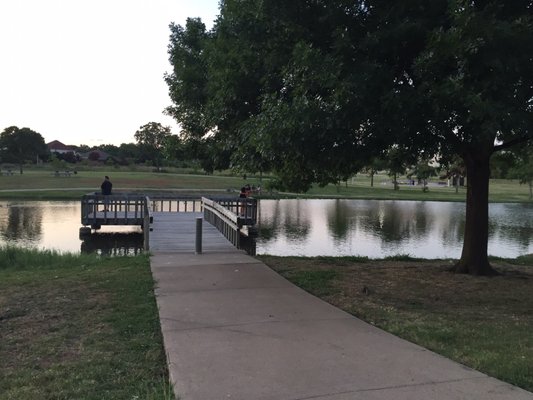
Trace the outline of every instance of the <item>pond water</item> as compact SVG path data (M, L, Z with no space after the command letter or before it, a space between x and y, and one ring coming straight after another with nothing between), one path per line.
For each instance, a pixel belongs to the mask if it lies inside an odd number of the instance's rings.
M19 247L52 249L76 253L83 252L96 252L100 254L119 255L142 253L143 241L143 235L138 227L103 227L98 235L92 235L86 240L79 240L79 230L81 226L81 202L77 201L11 201L7 202L3 201L0 204L0 244L9 244Z
M259 221L260 233L257 242L257 254L264 254L316 256L320 255L341 256L354 255L378 258L400 254L424 258L456 258L460 256L464 234L465 208L464 203L404 201L345 200L273 200L261 202ZM533 252L533 206L529 204L490 204L490 227L489 254L502 257L514 257Z
M257 254L316 256L320 255L341 256L356 255L377 258L400 254L428 258L459 258L463 242L465 204L461 203L402 201L354 200L261 200L258 215L259 235L256 248ZM0 244L10 244L23 247L45 248L71 252L92 251L104 254L136 254L142 251L142 234L138 227L103 227L99 233L84 241L79 239L80 217L80 202L14 201L0 202ZM489 254L502 257L514 257L525 254L533 253L533 204L490 204L490 229Z

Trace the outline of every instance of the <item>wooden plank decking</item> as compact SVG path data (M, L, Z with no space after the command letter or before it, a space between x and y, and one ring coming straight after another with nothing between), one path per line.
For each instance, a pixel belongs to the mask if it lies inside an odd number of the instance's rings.
M182 212L178 213L162 212L154 212L153 217L152 230L149 237L150 249L152 253L195 253L195 244L196 218L203 217L203 214L198 212ZM213 226L204 220L202 226L202 234L203 238L202 253L222 252L241 253L244 251L236 248Z

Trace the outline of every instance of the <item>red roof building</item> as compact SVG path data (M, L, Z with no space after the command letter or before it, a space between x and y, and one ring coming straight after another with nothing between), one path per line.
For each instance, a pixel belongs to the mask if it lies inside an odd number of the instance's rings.
M46 144L50 152L55 153L65 154L70 152L75 153L75 151L74 146L68 146L59 141L55 140Z

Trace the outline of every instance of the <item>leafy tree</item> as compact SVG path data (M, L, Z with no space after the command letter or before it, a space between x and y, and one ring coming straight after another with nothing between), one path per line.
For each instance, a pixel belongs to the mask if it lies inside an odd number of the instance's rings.
M105 145L100 146L100 150L114 157L119 157L119 147L115 146L117 145L107 144L103 144Z
M134 135L138 145L146 160L150 160L159 169L163 158L162 151L165 142L170 135L171 137L171 129L167 126L163 126L159 123L154 122L150 122L140 127Z
M119 157L126 160L135 160L139 159L140 155L140 153L139 146L134 143L123 143L119 146L118 151L118 157Z
M393 179L394 190L399 190L398 176L405 173L407 169L407 156L405 151L396 147L392 147L388 152L386 156L386 162L385 167L388 171L389 176Z
M209 37L205 30L205 26L199 18L188 18L184 29L181 25L170 24L171 33L169 50L170 62L173 67L173 72L165 75L165 80L169 87L169 94L174 105L166 108L166 113L180 122L185 136L200 139L206 134L209 128L206 120L205 109L208 98L207 87L207 73L208 63L206 59L206 44Z
M53 168L57 171L61 170L66 168L66 161L60 158L58 153L53 153L50 158L50 160L49 160Z
M474 274L494 274L488 260L488 187L491 156L496 152L531 140L533 82L533 26L530 0L503 1L485 0L386 1L382 0L272 1L249 0L244 8L240 0L225 0L221 5L221 13L213 30L203 34L196 61L206 69L200 80L203 96L200 102L184 102L195 115L202 115L202 128L210 130L234 149L232 160L238 164L247 161L238 151L252 148L271 165L283 184L304 191L314 183L325 184L353 174L361 161L367 161L389 149L399 148L425 159L437 157L443 165L458 155L464 162L468 181L464 247L455 271ZM170 91L185 87L186 74L177 74ZM184 58L180 56L171 60L175 63Z
M48 155L48 149L42 136L29 128L19 128L15 126L12 126L5 129L0 135L0 149L2 156L2 160L19 164L20 174L23 174L23 164L27 162L35 163L38 157L42 159L46 158Z
M491 178L496 179L503 179L508 178L509 173L512 168L514 168L516 161L516 155L511 151L507 151L503 150L492 155L490 162Z
M89 153L89 152L91 149L91 147L87 145L82 144L78 146L77 145L76 149L78 152L83 153Z
M376 172L386 169L386 162L384 158L375 156L377 157L372 158L368 164L362 169L365 171L369 174L370 178L370 186L373 187L374 185L374 176Z
M427 160L420 160L415 166L413 170L406 176L410 177L415 176L420 184L421 181L423 184L422 189L425 193L429 190L427 186L427 180L432 176L436 176L435 168L431 166Z
M54 155L57 159L62 160L63 160L68 163L73 164L79 162L80 160L79 156L78 156L72 151L68 151L70 152L62 153L54 153Z
M529 199L533 201L533 150L530 146L529 148L522 149L522 151L517 152L516 163L515 167L510 170L510 175L514 178L518 178L521 184L527 184L529 188Z
M465 1L447 2L448 7L444 13L446 25L433 27L425 47L414 61L415 75L421 97L428 102L432 118L428 137L438 143L442 154L458 154L465 163L468 183L465 237L462 255L456 266L456 271L477 274L493 274L487 256L488 230L488 194L490 170L490 158L495 152L532 139L531 126L532 118L533 72L530 66L533 58L533 25L530 1L517 0L513 2L489 1Z
M163 156L166 161L170 163L175 162L173 161L183 160L185 157L184 145L178 135L171 135L166 138L163 145L162 150Z
M194 153L201 166L207 174L211 174L216 170L223 170L229 168L230 164L230 152L228 149L224 149L224 143L211 136L195 142L195 149Z
M466 169L465 164L461 157L456 156L447 160L446 164L443 165L443 167L446 171L445 177L452 180L452 183L455 188L455 192L458 193L459 189L459 186L461 186L461 178L463 181L466 174Z
M100 159L100 153L96 151L91 151L88 155L88 159L91 161L99 161Z

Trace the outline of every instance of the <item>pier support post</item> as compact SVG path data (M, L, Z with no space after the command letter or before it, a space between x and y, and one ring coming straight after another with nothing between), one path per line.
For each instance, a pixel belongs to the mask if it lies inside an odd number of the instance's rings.
M195 253L197 254L201 254L202 252L202 222L203 218L199 217L200 218L196 218L196 234L195 249Z

